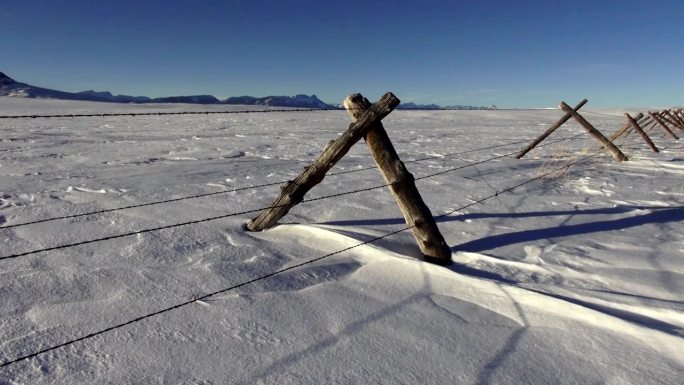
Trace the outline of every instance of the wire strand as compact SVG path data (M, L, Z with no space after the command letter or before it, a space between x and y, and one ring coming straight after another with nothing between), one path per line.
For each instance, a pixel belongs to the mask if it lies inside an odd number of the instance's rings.
M272 205L254 209L236 212L195 220L168 225L108 236L88 240L65 244L18 253L0 257L1 260L13 259L29 255L79 246L94 243L137 235L206 222L258 212L269 209L284 207L292 207L293 205L286 204L284 205ZM516 154L518 151L501 155L438 172L414 179L417 181L430 178L472 166L482 164ZM374 186L340 193L332 194L303 200L299 203L304 203L318 201L382 188L390 186L392 184L382 184ZM544 145L549 146L564 140L568 140L574 137L560 139Z
M152 317L166 313L209 298L217 295L222 294L283 273L351 250L383 239L408 230L416 226L412 225L384 234L337 251L333 252L284 268L275 271L229 287L207 293L189 300L144 315L71 340L1 363L0 367L6 367L19 362L36 357L42 354L86 340ZM440 219L454 213L484 202L505 193L511 192L516 189L525 185L566 169L582 161L586 160L603 152L603 149L598 152L567 164L561 167L500 191L433 218Z
M232 189L200 194L151 202L131 205L108 209L97 210L88 212L41 219L25 222L0 226L0 229L7 229L48 222L67 219L73 219L85 216L96 215L135 208L146 207L154 205L181 201L206 197L220 195L242 191L267 187L278 185L288 182L287 180L280 181L250 186L237 187ZM429 160L446 158L469 153L504 147L517 144L526 143L526 141L516 141L514 142L481 148L442 155L425 157L404 162L405 163L411 163ZM362 168L342 171L328 174L326 176L334 176L352 173L369 170L377 168L377 165Z

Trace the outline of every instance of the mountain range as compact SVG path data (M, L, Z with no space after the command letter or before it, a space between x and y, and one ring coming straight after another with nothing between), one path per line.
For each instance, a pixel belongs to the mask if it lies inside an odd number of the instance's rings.
M142 96L114 95L106 90L100 92L91 90L73 93L38 87L29 84L18 82L1 72L0 73L0 96L87 101L118 103L175 103L208 104L253 105L302 108L327 109L341 109L341 107L325 103L315 95L275 96L257 97L247 96L231 97L221 100L211 95L176 96L153 98ZM444 109L496 109L496 107L451 106L443 107L434 104L424 105L419 105L412 103L403 103L396 108L401 109L437 110Z
M221 100L211 95L201 95L177 96L154 98L143 96L115 95L107 91L100 92L91 90L72 93L39 87L24 83L18 82L1 72L0 73L0 96L70 100L123 103L181 103L204 104L230 104L255 105L307 108L334 109L338 107L322 102L316 95L275 96L259 97L244 96L238 97L231 97L225 100Z

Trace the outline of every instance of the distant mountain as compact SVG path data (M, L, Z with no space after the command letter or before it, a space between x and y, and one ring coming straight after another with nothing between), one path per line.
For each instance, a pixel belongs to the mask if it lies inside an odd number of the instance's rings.
M105 100L110 102L121 103L144 103L149 102L153 100L148 97L144 96L114 95L107 91L101 92L91 90L79 92L76 94L95 99L100 99Z
M315 95L308 96L308 95L299 94L295 96L270 96L259 98L249 96L231 97L220 103L224 104L257 105L286 107L309 108L331 109L335 107L322 101Z
M444 109L440 106L435 104L430 104L426 105L424 104L406 103L402 103L397 106L397 109L405 109L409 110L413 109L424 110L437 110Z
M202 104L217 104L221 101L215 97L211 95L193 95L191 96L176 96L155 98L147 101L153 103L179 103Z
M222 101L211 95L172 96L168 97L152 98L144 96L114 95L107 91L97 91L91 90L73 93L37 87L24 83L20 83L0 72L0 96L4 96L28 98L40 98L87 101L121 103L179 103L204 104L253 105L280 107L323 109L339 109L340 107L328 104L319 99L316 95L309 95L300 94L293 96L280 96L254 97L250 96L230 97ZM496 106L485 107L467 106L459 105L442 107L435 104L402 103L396 108L401 109L430 110L481 110L496 109Z
M28 98L39 98L119 103L180 103L203 104L233 104L256 105L301 108L317 108L326 109L335 107L320 100L315 95L277 96L271 96L259 98L248 96L232 97L222 101L211 95L173 96L169 97L151 98L144 96L114 95L107 91L100 92L91 90L74 93L42 88L19 82L0 72L0 96L4 96Z

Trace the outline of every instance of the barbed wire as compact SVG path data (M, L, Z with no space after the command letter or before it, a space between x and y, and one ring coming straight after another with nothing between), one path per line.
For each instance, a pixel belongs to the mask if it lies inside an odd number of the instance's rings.
M1 260L13 259L29 255L68 248L115 239L153 232L206 222L258 212L268 209L291 206L291 205L272 205L259 208L230 213L206 218L140 230L82 241L33 250L25 252L12 254L0 257ZM430 178L472 166L482 164L516 154L517 151L470 163L431 174L416 178L413 180L418 181ZM390 183L377 185L370 187L313 198L303 200L298 203L304 203L318 201L387 187L393 184ZM573 137L559 139L537 147L549 146L565 140L569 140L585 134L579 134Z
M620 118L625 118L625 116L623 115L619 115L607 113L593 111L582 109L580 111L576 111L580 114L585 114L583 113L598 115L613 117Z
M416 225L411 225L356 244L297 264L292 265L232 286L204 294L168 307L152 312L122 323L117 324L95 332L51 346L35 352L0 363L0 367L6 367L19 362L36 357L45 353L83 341L124 327L186 306L251 284L283 273L354 249L389 237L411 229ZM438 220L478 204L481 204L489 200L546 177L553 174L567 169L576 164L589 159L600 154L604 149L566 164L558 168L539 175L526 181L495 192L495 193L437 216L433 219Z
M0 115L0 119L34 119L43 118L47 119L54 118L69 118L92 117L153 116L180 115L199 115L222 114L270 113L279 112L303 112L346 111L360 109L362 108L344 108L340 107L322 108L303 108L292 107L286 108L256 110L231 110L209 111L186 111L164 112L138 112L98 113L49 114L4 115ZM424 108L411 108L397 107L394 111L428 111L432 112L447 111L544 111L550 109L542 108L519 108L506 109L475 108L471 109L463 108L442 108L438 109Z
M86 216L96 215L135 208L146 207L161 204L181 201L225 194L248 190L273 186L282 184L288 182L287 180L249 186L238 187L231 189L214 192L198 194L184 197L174 198L151 202L125 206L115 208L98 210L84 213L74 214L36 220L14 224L0 226L0 230L3 229L15 228L29 225L67 219L73 219ZM499 145L490 146L441 155L431 156L404 161L404 164L436 159L444 159L459 155L514 145L528 142L527 141L516 141ZM334 176L375 169L378 165L336 172L328 174L326 176ZM574 136L558 140L569 140L574 139L578 136Z
M127 113L123 112L119 113L89 113L77 114L49 114L41 115L37 114L23 115L6 115L0 116L0 119L31 119L44 118L48 119L53 118L69 118L92 117L100 117L143 116L156 116L179 115L199 115L222 114L238 114L261 113L290 112L302 112L343 110L345 109L300 108L286 108L281 109L253 110L232 110L210 111L188 111L166 112L133 112Z

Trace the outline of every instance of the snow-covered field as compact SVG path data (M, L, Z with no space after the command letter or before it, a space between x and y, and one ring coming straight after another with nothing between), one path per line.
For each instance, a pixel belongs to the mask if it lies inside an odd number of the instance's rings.
M556 169L594 152L597 145L585 136L539 148L520 160L507 156L416 181L417 186L435 216L455 210L437 223L453 252L454 266L442 267L423 262L409 230L207 298L201 297L404 228L402 216L386 188L301 203L271 231L248 233L242 227L256 212L36 253L26 252L261 208L269 205L279 191L278 184L292 178L350 123L344 111L241 114L0 120L0 228L0 266L0 384L653 384L681 384L684 376L684 156L680 142L654 133L653 138L662 151L656 155L634 135L621 142L630 162L618 163L605 153L465 209L458 208ZM407 168L418 178L518 151L563 114L556 110L530 111L394 111L383 122ZM364 143L359 143L306 198L314 198L383 184ZM0 98L0 115L140 111L208 110L207 106L169 105L135 106ZM227 193L19 226L26 222L223 191ZM599 130L609 134L624 124L624 118L585 113ZM544 143L582 133L580 126L569 122ZM142 317L180 304L185 305L148 317ZM600 110L617 116L625 111ZM513 143L480 151L462 152Z

